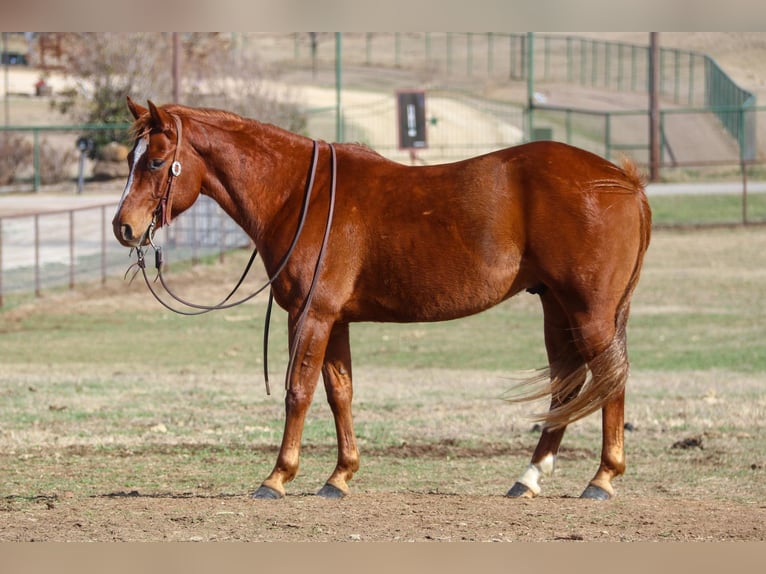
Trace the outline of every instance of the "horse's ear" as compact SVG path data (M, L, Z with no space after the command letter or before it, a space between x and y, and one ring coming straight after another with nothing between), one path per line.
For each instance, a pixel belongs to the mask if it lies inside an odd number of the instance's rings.
M160 108L157 107L152 101L148 101L149 110L152 120L153 125L158 129L165 133L170 133L174 124L169 114Z
M137 119L148 111L147 109L137 104L128 94L127 99L127 105L129 110L135 119Z

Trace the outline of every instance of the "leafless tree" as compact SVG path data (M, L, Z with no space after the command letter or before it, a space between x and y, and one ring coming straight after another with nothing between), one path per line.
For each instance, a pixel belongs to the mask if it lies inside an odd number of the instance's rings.
M172 39L169 33L98 33L69 33L63 39L66 71L73 78L75 89L57 96L53 105L79 123L128 123L131 119L124 103L127 94L139 101L152 100L158 103L169 102L172 96ZM217 107L300 131L305 123L296 107L283 102L280 94L267 87L267 71L253 51L242 52L233 49L230 35L209 33L181 33L182 61L181 103ZM126 138L124 132L103 133L96 145Z

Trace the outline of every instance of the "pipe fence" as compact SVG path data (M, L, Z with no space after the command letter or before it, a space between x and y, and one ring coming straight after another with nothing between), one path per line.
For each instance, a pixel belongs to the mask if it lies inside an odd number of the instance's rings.
M119 244L113 236L111 222L118 202L111 202L102 205L72 209L25 214L0 216L0 306L4 305L4 297L11 295L33 293L38 297L46 290L65 287L74 288L76 284L97 281L106 282L108 277L118 277L124 274L130 263L129 250ZM168 249L174 262L190 261L194 264L207 257L216 256L222 259L227 251L250 244L250 239L240 227L232 220L209 198L201 196L194 206L175 220L169 228L158 230L157 241Z

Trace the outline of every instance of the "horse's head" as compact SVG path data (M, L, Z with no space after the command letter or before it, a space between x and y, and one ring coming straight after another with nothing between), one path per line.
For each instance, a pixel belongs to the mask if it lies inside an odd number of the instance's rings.
M201 176L199 160L188 141L184 141L181 118L171 110L155 106L150 100L146 109L128 97L127 105L135 119L133 129L135 144L128 158L130 170L126 185L112 223L115 236L122 245L134 247L148 244L155 227L162 226L191 206L200 194Z

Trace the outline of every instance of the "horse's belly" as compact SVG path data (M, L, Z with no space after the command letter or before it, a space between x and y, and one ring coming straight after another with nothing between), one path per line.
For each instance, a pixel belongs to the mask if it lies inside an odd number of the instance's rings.
M364 286L364 293L359 293L358 320L367 321L420 322L442 321L468 316L485 310L505 300L523 288L518 282L518 263L490 268L453 265L426 265L413 267L410 263L396 272L389 272L378 277L378 281L366 281L358 286Z

